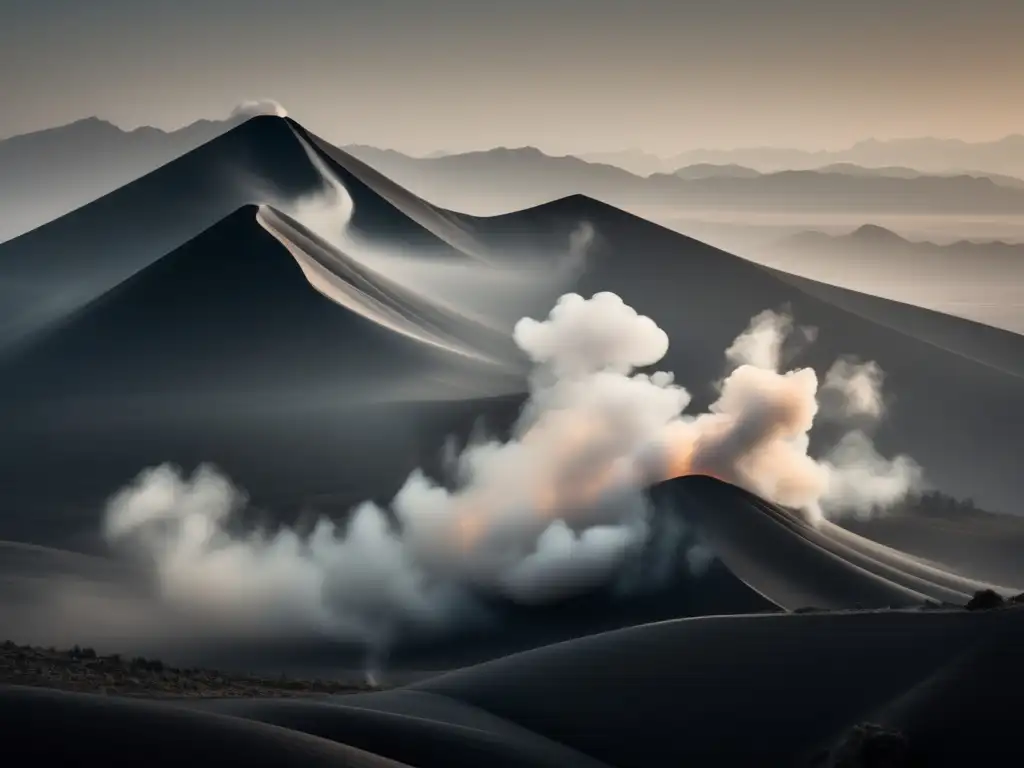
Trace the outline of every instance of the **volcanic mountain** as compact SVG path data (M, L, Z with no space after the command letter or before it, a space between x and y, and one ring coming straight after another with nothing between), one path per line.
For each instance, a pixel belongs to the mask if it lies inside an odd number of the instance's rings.
M498 435L510 427L525 397L529 368L509 340L516 318L541 316L561 294L612 291L665 328L672 342L659 367L675 372L701 410L718 396L725 348L765 309L782 309L817 332L782 350L786 366L823 370L844 354L879 363L892 398L874 436L883 453L910 453L939 489L1011 513L1024 488L1016 466L1024 420L1024 340L977 324L769 270L578 194L504 216L476 218L433 206L288 119L258 116L100 200L0 247L10 300L4 303L0 389L5 439L0 455L0 580L12 631L108 644L146 628L168 647L203 629L155 612L136 564L67 550L96 548L96 510L106 496L145 465L214 462L250 493L271 527L315 509L342 518L359 500L389 498L416 467L444 476L444 440L472 441L482 417ZM716 479L688 475L650 488L656 526L678 521L719 559L699 578L683 566L681 550L667 552L670 569L649 589L624 593L614 583L538 607L490 594L487 615L497 623L437 645L396 644L394 662L451 667L513 653L406 688L327 701L205 701L187 707L0 686L0 703L12 752L120 764L170 765L208 755L212 744L255 766L299 760L318 765L644 767L656 764L804 765L846 748L864 721L896 731L929 766L969 757L981 765L1016 736L1005 722L1023 691L1011 657L1021 638L1021 610L1010 602L989 611L963 610L980 589L990 602L1012 597L1019 568L943 566L929 548L956 547L961 531L931 525L932 539L912 554L889 547L868 523L857 531L808 518ZM279 642L269 663L259 636L206 651L238 667L263 652L264 663L350 665L358 651L327 635ZM651 546L674 538L657 528ZM746 615L676 619L711 612ZM969 705L970 717L947 715Z
M352 433L340 373L353 381L391 383L376 401L407 404L383 408L404 417L415 401L459 398L466 414L465 398L513 395L523 387L522 368L492 341L503 329L482 330L476 320L444 308L446 302L363 266L361 295L374 291L374 312L341 309L305 283L293 255L259 223L253 206L314 193L323 186L317 163L328 168L352 197L351 236L417 253L419 259L469 263L504 280L507 264L542 263L570 250L573 233L586 223L595 233L580 270L509 298L502 319L506 331L515 317L539 313L562 291L613 291L669 329L672 343L663 365L694 390L696 408L709 403L721 365L721 352L754 315L766 308L787 308L799 324L818 328L817 342L795 352L788 364L822 368L844 353L878 362L896 399L876 438L882 450L908 452L952 495L974 498L987 508L1013 511L1020 488L1014 462L1022 438L1013 425L1024 416L1024 340L970 322L778 274L585 197L573 196L505 216L477 218L437 209L285 118L256 117L115 193L0 247L0 262L16 300L3 303L9 348L0 365L9 440L3 478L13 497L31 496L38 488L38 471L71 473L54 491L66 505L82 502L73 473L113 479L104 466L120 442L152 446L142 458L194 460L209 446L204 458L236 469L242 485L270 470L251 455L254 431L268 424L282 440L297 405L318 405L319 435L334 430L335 449L345 454ZM325 454L304 472L328 490L336 459ZM304 455L322 453L297 426L287 441ZM405 333L386 332L379 321L379 307L400 318ZM436 387L394 387L397 372L405 382L442 379ZM445 339L442 345L417 342L413 327ZM449 427L436 425L422 443L439 445ZM101 436L110 450L99 456L89 447ZM499 398L493 406L507 419L508 400ZM76 439L54 440L66 428Z

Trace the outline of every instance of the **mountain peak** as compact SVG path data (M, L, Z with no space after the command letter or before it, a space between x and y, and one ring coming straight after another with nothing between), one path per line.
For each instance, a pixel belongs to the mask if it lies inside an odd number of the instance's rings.
M861 226L850 233L849 237L863 241L891 243L904 240L898 234L884 227L877 225L868 223Z

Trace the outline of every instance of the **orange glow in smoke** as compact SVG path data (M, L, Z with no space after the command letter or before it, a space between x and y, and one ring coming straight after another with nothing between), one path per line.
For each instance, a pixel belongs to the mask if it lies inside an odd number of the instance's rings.
M676 434L664 444L662 466L652 475L642 476L638 467L628 457L620 456L597 462L598 466L587 465L587 453L607 440L607 426L581 420L567 413L563 423L558 423L559 439L554 450L549 453L546 471L543 476L532 480L532 488L518 490L517 496L528 501L529 511L541 520L552 520L575 511L591 509L617 489L656 483L673 478L696 474L722 478L705 470L694 472L693 461L696 447L690 434ZM470 552L488 532L491 523L503 504L516 504L516 500L495 498L494 494L471 491L455 499L454 540L462 552ZM532 430L522 437L523 445L541 437L531 434ZM566 468L586 468L582 471L567 472Z
M680 445L672 445L668 446L667 451L665 471L664 477L659 478L663 480L684 476L692 473L692 464L694 452L694 445L691 443Z

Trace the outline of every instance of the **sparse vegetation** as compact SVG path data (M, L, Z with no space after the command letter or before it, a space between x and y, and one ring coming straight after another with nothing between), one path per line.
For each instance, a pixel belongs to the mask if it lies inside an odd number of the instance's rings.
M966 610L971 611L988 610L1007 607L1024 606L1024 593L1009 597L1004 597L990 588L975 593L966 604L962 604L929 600L920 605L916 610ZM859 606L851 609L833 609L805 606L794 609L790 612L795 614L847 612L866 609ZM892 606L888 608L868 610L906 610L908 609Z
M947 517L951 518L994 514L978 507L972 499L958 499L935 490L931 490L915 494L909 497L902 503L901 508L905 513L937 517Z
M75 646L67 651L19 645L8 640L0 645L0 683L52 688L72 691L153 698L202 697L289 697L352 693L369 690L369 686L335 681L290 679L286 677L268 678L233 676L209 670L175 668L158 659L137 657L125 661L119 654L101 656L94 649Z

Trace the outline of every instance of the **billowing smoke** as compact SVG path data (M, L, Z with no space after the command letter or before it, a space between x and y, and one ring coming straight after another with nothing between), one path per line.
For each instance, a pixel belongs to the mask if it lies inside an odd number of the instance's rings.
M281 104L274 100L270 99L262 99L258 100L248 100L238 104L232 111L231 118L246 118L267 115L267 116L288 117L288 112Z
M666 451L671 475L702 473L725 479L779 504L806 512L810 520L853 514L861 518L892 506L921 484L921 470L910 457L898 456L890 461L879 455L864 430L865 422L882 416L882 373L877 364L841 360L831 367L820 389L815 371L809 368L782 371L783 351L795 329L790 317L769 310L757 315L727 351L727 360L737 366L720 386L720 396L707 413L692 419L683 418L671 426ZM834 420L848 419L859 428L850 432L819 461L809 455L810 432L823 400ZM814 328L801 328L797 345L812 343L817 333Z
M669 372L639 372L663 359L670 340L662 329L608 292L588 298L564 294L545 320L522 319L514 328L514 341L535 365L527 404L508 442L480 440L449 459L460 482L453 491L417 471L410 476L387 510L365 502L343 524L322 518L311 530L238 533L236 515L245 504L244 494L211 468L203 467L189 478L168 466L147 470L109 502L105 524L107 540L144 558L150 565L162 599L181 610L249 632L275 628L360 640L379 652L403 632L441 630L475 614L474 594L502 594L524 603L549 601L614 579L628 560L644 550L654 519L644 490L650 484L679 475L703 473L726 479L774 501L807 511L810 516L865 513L898 500L917 482L919 468L906 456L888 460L879 455L864 432L852 432L821 460L808 456L808 435L817 412L818 378L812 369L780 371L781 350L794 326L787 317L770 313L759 315L726 353L734 369L721 384L720 397L705 415L685 414L691 398ZM707 566L707 551L696 549L685 556L696 571Z

